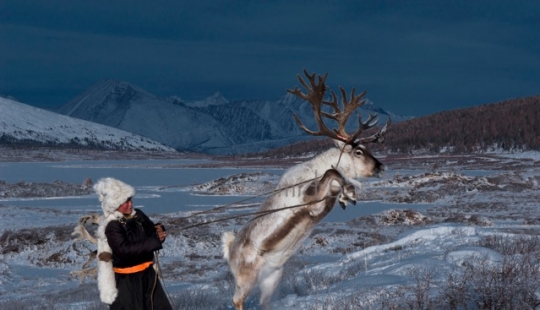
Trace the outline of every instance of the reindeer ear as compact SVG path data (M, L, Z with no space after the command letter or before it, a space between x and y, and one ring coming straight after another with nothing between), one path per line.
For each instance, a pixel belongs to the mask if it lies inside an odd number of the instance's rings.
M334 143L337 148L342 149L345 143L344 142L339 140L333 139Z
M348 153L352 151L353 147L353 146L342 141L334 139L334 141L333 139L335 145L338 149L343 150L343 151Z

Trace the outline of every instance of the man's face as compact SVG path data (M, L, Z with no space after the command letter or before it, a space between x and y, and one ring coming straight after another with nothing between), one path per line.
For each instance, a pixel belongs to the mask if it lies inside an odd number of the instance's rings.
M125 202L119 206L118 211L125 215L130 215L132 212L132 201L131 197L127 199L126 202Z

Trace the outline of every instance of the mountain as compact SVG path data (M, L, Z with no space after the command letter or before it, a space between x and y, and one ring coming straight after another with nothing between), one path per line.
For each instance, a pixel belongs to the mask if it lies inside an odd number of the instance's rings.
M216 92L211 96L205 99L200 101L190 102L185 105L187 105L191 107L202 107L215 106L227 104L229 102L220 92Z
M466 152L487 151L497 149L509 151L522 150L540 150L540 95L514 99L467 108L446 111L417 118L396 124L388 132L384 147L393 152L405 152L428 151L437 153L446 151L459 152Z
M368 147L373 151L379 151L385 153L441 153L445 152L467 154L476 152L505 151L540 150L540 95L513 99L495 103L460 109L445 111L391 124L385 137L385 144L372 144ZM252 154L258 156L273 157L298 156L329 148L333 144L328 138L308 141L300 142L270 150L261 154ZM371 128L366 134L374 133Z
M0 144L15 145L71 146L105 149L157 151L175 151L175 150L150 139L114 128L62 115L28 105L9 99L0 97Z
M312 108L309 103L291 94L287 94L275 102L260 100L244 100L228 101L219 91L202 101L186 102L176 96L165 98L160 98L135 85L119 80L103 80L94 85L67 104L57 109L58 113L114 127L144 136L179 150L202 152L213 154L235 154L249 152L256 152L311 138L296 123L292 115L296 113L307 127L316 129ZM358 109L365 115L374 112L377 108L371 103L368 110ZM385 110L377 110L382 122L390 115ZM356 126L356 120L351 120L351 126Z
M69 103L59 108L58 113L93 122L113 127L144 136L179 150L202 151L209 148L220 148L229 146L234 143L230 140L230 135L227 128L208 115L186 106L179 101L169 102L165 99L161 99L132 84L118 80L103 80L88 89Z

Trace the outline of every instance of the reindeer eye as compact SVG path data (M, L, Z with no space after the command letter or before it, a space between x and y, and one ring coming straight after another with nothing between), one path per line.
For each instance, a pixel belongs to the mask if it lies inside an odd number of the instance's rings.
M354 152L355 155L358 156L362 156L364 154L363 150L359 149L356 149Z

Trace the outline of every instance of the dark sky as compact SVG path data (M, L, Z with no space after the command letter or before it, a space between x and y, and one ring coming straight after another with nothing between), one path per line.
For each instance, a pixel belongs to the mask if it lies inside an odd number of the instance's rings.
M396 113L406 115L423 115L445 110L496 102L507 99L540 94L540 1L459 0L453 1L426 0L422 1L304 1L300 0L252 1L70 1L8 1L0 0L0 94L12 96L21 102L51 109L64 104L101 79L112 78L125 80L159 96L177 95L186 100L200 100L219 90L227 99L260 99L275 100L285 95L286 89L299 85L295 76L305 68L310 72L329 73L327 83L335 90L341 85L347 89L367 90L369 99L379 106Z

